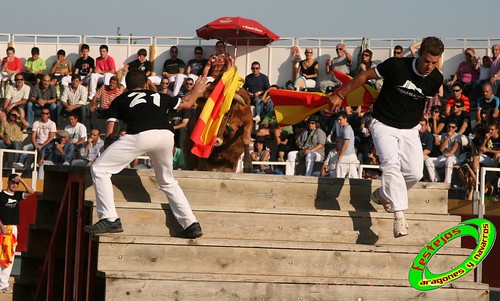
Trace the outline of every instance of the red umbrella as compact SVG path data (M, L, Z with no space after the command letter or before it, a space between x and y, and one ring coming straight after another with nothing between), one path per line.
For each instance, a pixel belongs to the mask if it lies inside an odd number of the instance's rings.
M236 49L240 40L243 40L247 45L254 46L263 46L279 39L279 36L278 36L262 25L258 22L253 20L239 17L221 17L196 30L197 36L204 39L219 39L235 46L235 57L236 55Z

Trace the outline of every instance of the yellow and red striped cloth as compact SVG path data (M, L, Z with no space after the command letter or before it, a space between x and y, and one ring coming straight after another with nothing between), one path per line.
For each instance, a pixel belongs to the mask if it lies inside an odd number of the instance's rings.
M270 96L273 102L277 121L282 126L292 125L302 121L309 116L320 110L328 108L328 95L320 92L303 92L290 90L274 89L270 89ZM343 100L342 106L352 106L369 105L374 102L379 93L378 91L367 84L365 84L349 93ZM348 75L336 70L334 70L335 77L344 85L353 78Z
M9 232L9 234L5 235L1 233L0 234L0 264L3 268L7 268L13 261L13 259L15 255L15 248L17 245L17 241L16 237L12 232L12 226L8 224L7 228Z
M236 91L244 85L244 78L240 77L238 74L236 66L234 66L225 72L210 95L205 104L199 118L191 135L190 139L195 143L191 150L191 153L201 158L208 158L213 148L222 119L224 115L230 109L233 98Z

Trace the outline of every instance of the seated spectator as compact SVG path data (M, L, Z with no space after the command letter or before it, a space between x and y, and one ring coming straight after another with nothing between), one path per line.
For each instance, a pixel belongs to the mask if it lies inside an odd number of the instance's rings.
M41 108L48 107L50 111L50 118L53 122L57 122L57 97L56 88L50 84L51 80L50 75L43 75L43 81L33 87L30 92L30 96L29 100L27 104L27 119L29 123L29 128L33 127L34 120L35 114L41 112Z
M428 121L426 118L422 118L419 123L420 124L420 128L419 133L422 146L423 156L424 160L428 158L431 154L434 148L435 144L435 138L433 134L428 130Z
M452 86L456 82L460 83L463 88L463 94L469 96L472 86L473 82L479 78L479 73L480 59L475 56L475 50L472 48L468 48L464 50L465 60L460 63L456 72L452 77L447 83L446 87L448 92Z
M177 96L179 97L183 97L187 95L193 88L195 83L195 80L192 78L187 78L185 82L185 84L181 89L181 90Z
M215 80L218 76L231 68L233 64L232 58L226 51L224 42L219 40L215 44L216 53L212 55L208 58L207 62L203 70L203 75L209 77L208 81L210 82Z
M305 53L306 59L300 61L299 66L297 70L295 84L294 83L295 89L300 90L306 88L316 88L316 82L318 75L319 65L317 61L313 57L313 52L312 48L306 48Z
M126 89L126 83L125 81L126 73L131 70L139 70L145 73L147 77L151 76L152 70L152 66L151 62L147 60L147 50L143 48L138 50L137 55L137 59L125 65L123 69L123 76L120 85ZM148 85L151 90L156 91L156 86L150 81L148 81Z
M86 87L81 84L81 79L79 75L75 74L71 76L71 87L64 89L63 93L61 97L61 113L64 117L71 113L73 114L77 114L80 120L84 120L87 116L87 100L88 92Z
M402 58L403 56L403 47L400 45L396 45L393 50L393 56L398 58Z
M78 114L74 113L68 113L67 117L69 124L63 129L69 133L69 142L75 145L75 150L79 150L87 140L87 130L84 124L79 122Z
M118 79L115 75L109 79L109 85L105 85L100 88L92 99L91 105L89 109L90 113L90 127L92 128L97 127L97 119L107 119L109 116L109 107L113 100L122 93L120 89L118 89Z
M500 44L496 44L491 47L492 53L492 64L490 68L490 76L489 83L492 85L493 89L493 94L498 96L497 91L498 91L498 87L500 84Z
M169 52L170 54L170 58L166 60L163 65L163 69L162 76L168 78L170 83L174 83L172 90L174 95L178 94L184 82L187 77L184 73L185 69L185 62L177 57L179 51L177 46L172 46ZM157 76L153 76L149 78L156 86L160 84L161 77Z
M295 163L299 160L305 160L306 164L306 176L311 176L313 171L314 162L319 162L323 160L325 153L324 146L326 142L326 134L319 127L319 122L320 118L316 115L312 115L309 119L307 125L308 128L302 132L296 141L296 146L300 151L289 151L287 158L287 175L295 175Z
M254 142L254 149L252 153L250 154L252 161L267 162L269 162L271 155L270 153L266 148L264 144L265 142L265 138L263 137L257 137ZM255 173L259 173L263 174L272 172L272 169L270 165L264 164L260 164L258 165L254 165L252 172Z
M67 88L71 80L72 70L72 63L66 58L66 54L64 50L60 49L57 53L57 60L53 64L49 72L49 73L54 81L53 85L58 85L59 81L63 88Z
M89 56L90 47L86 44L82 44L80 48L80 53L81 57L75 62L74 71L73 73L79 75L83 83L87 83L88 84L90 80L90 76L93 72L95 68L95 62L93 58Z
M377 66L376 65L373 61L373 52L369 49L365 49L362 53L362 58L360 63L359 64L357 69L352 72L352 75L355 76L358 74L371 68L375 68ZM381 90L381 80L368 80L368 82L367 83L377 90Z
M353 59L351 54L346 50L345 44L336 44L336 50L337 56L331 60L327 59L325 63L325 73L330 76L330 79L325 81L320 82L320 89L323 93L327 93L327 87L335 87L341 84L339 80L335 76L333 72L337 70L346 74L349 74L351 64Z
M336 177L336 175L335 171L337 167L337 163L338 157L337 148L332 148L334 149L331 149L326 158L324 161L320 174L320 177L326 177L324 176L332 177Z
M40 49L37 47L33 47L31 50L31 57L26 60L25 67L26 72L22 72L26 81L33 82L38 84L42 80L43 74L46 69L46 65L44 60L40 56Z
M182 149L178 148L174 145L173 152L173 169L176 170L181 170L185 168L185 164L184 157Z
M25 106L28 101L30 93L30 87L24 83L24 76L20 73L15 75L15 83L8 90L6 97L4 101L3 106L4 111L9 112L15 108L19 110L19 114L23 117L25 117Z
M358 160L355 149L355 139L354 132L351 126L349 125L347 113L344 111L340 111L337 115L337 119L341 130L337 133L338 147L337 154L336 167L335 172L333 177L342 178L348 177L349 178L359 178L358 171L359 160Z
M162 79L161 77L160 88L158 91L160 94L166 94L170 96L173 96L173 93L170 87L170 83L168 77L163 77Z
M439 179L439 175L436 168L445 167L445 178L444 182L451 184L453 170L453 166L457 163L460 154L461 144L461 135L456 132L457 128L457 124L453 122L450 122L447 127L448 127L448 132L441 135L440 144L440 150L443 154L438 157L430 157L425 160L425 164L431 181L436 182L440 181Z
M23 148L24 151L31 151L36 150L38 153L38 162L37 162L39 166L43 164L45 158L48 154L49 146L50 142L54 139L57 130L56 125L53 121L49 119L50 111L48 106L41 108L41 115L40 120L34 121L31 137L31 144L25 145ZM22 169L26 166L30 166L27 163L28 154L22 154L19 158L19 162L13 164L13 166L17 168Z
M428 119L428 129L432 134L437 135L441 134L443 129L444 128L438 128L438 124L442 118L446 118L443 111L442 113L441 106L432 106L430 116L426 119Z
M491 57L487 56L483 56L481 66L480 64L479 71L479 79L474 82L472 86L471 94L470 95L470 99L474 108L477 103L478 98L480 98L482 93L482 87L484 83L489 82L490 78L490 71L492 64L492 62Z
M194 58L188 61L186 69L186 73L188 77L193 79L193 81L196 81L199 76L203 74L203 71L206 65L208 60L204 58L203 57L203 48L200 46L196 46L194 49Z
M42 163L45 165L70 165L72 160L74 156L75 148L74 144L70 142L70 135L67 131L63 130L56 134L57 137L51 141L49 148L50 152L48 156L47 155L47 160Z
M22 64L20 59L15 56L15 49L12 47L7 47L6 52L7 56L2 59L1 66L0 78L2 83L0 97L1 98L5 97L6 93L6 83L9 79L13 83L16 74L21 73L22 69Z
M85 166L90 167L104 149L104 141L100 137L100 130L97 128L93 128L90 133L90 137L83 145L80 149L80 159L74 159L71 163L71 165L80 166Z
M4 149L8 149L21 150L24 138L23 136L23 132L29 125L27 121L24 117L20 115L17 108L13 108L7 115L7 121L1 123L0 128L0 148ZM17 162L19 158L19 153L8 153L8 166L10 166L13 162Z
M252 73L247 75L245 78L245 82L243 87L247 90L249 96L255 106L254 113L255 118L254 118L257 122L261 120L261 116L264 104L262 102L262 98L264 94L270 87L268 76L260 72L260 62L254 61L251 66Z
M476 119L478 123L487 123L487 120L482 115L482 111L487 110L490 112L491 118L493 118L492 121L497 119L499 115L500 101L498 97L494 95L492 85L489 83L485 83L482 88L483 96L478 99L477 108L477 115Z
M183 149L184 143L187 133L187 126L189 121L193 116L193 111L190 109L182 109L180 110L169 110L167 118L172 125L174 129L174 143L176 147Z
M94 73L90 74L89 84L88 85L89 95L88 97L91 101L95 96L98 84L108 85L111 78L116 75L116 67L114 59L108 53L108 49L109 49L107 45L101 45L99 49L100 55L95 62L95 66Z
M464 110L465 106L464 101L460 99L455 100L453 105L451 114L448 117L442 116L441 117L438 124L438 132L441 132L445 128L446 124L449 124L452 120L457 126L457 134L468 136L470 132L471 127L470 120L470 114ZM465 142L463 146L467 145Z
M461 100L464 104L463 111L468 112L470 112L470 103L469 98L465 95L463 94L462 85L460 82L456 82L452 84L452 89L453 95L447 99L446 104L445 111L445 115L448 116L451 114L452 108L454 104L455 104L457 100Z
M497 167L499 162L500 156L500 138L499 127L497 123L493 123L488 126L488 132L486 133L482 143L478 150L478 152L474 154L473 159L473 165L475 169L480 165L490 167Z

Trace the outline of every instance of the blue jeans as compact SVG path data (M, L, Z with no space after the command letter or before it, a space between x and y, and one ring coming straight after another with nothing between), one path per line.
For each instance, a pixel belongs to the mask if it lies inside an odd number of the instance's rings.
M26 108L27 120L29 123L29 128L32 128L33 126L34 121L35 113L40 114L41 114L41 110L42 108L37 104L32 102L28 102ZM57 124L57 104L53 103L49 105L50 115L50 119L53 121Z
M254 100L255 103L254 114L256 116L262 117L261 116L273 111L274 110L274 106L272 100L270 99L268 99L267 103L264 103L260 97L256 97Z
M11 141L11 144L7 146L4 141L0 141L0 148L2 149L6 149L21 150L22 146L22 142L20 141ZM20 154L18 153L7 153L9 163L16 162L19 158Z

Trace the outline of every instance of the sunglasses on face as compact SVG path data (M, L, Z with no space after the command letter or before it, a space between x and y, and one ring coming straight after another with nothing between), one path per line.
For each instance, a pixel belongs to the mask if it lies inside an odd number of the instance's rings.
M161 82L162 85L166 84L165 85L169 83L167 82Z
M453 92L457 93L461 91L462 90L455 90L454 88Z
M464 106L458 105L454 105L455 108L461 108Z
M452 128L450 129L456 128L456 126L448 126L448 128Z
M44 115L48 115L51 113L47 112L43 112L40 114Z
M15 78L15 81L22 81L25 79L21 78Z
M250 69L255 70L261 69L258 67L253 67Z
M200 52L195 52L195 54L200 54L200 55L204 53Z
M312 54L312 51L305 51L305 54Z
M402 54L402 52L394 52L395 56L396 55Z

